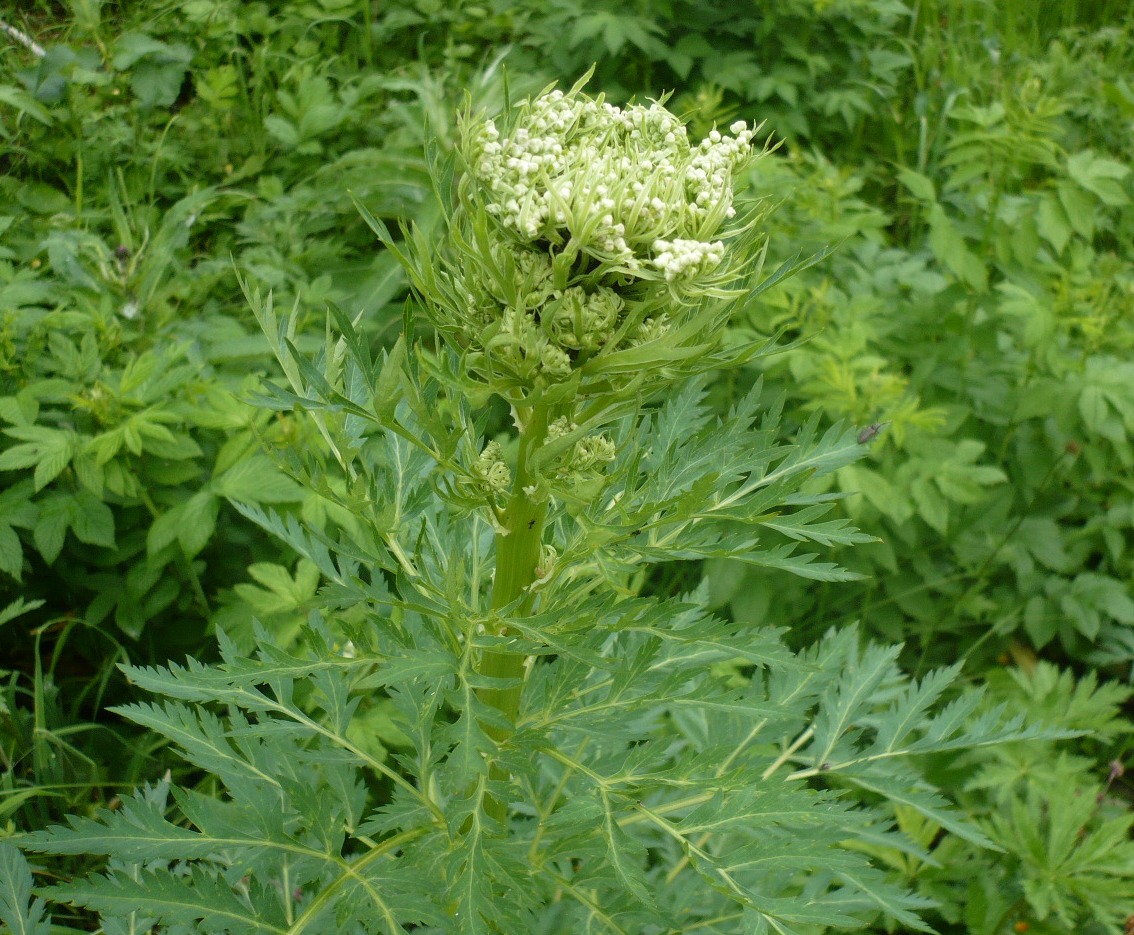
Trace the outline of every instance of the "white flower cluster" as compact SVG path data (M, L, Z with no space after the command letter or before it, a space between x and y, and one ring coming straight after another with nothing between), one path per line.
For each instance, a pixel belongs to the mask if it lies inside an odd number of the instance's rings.
M712 270L724 259L724 245L722 241L708 242L678 238L672 241L661 239L654 242L655 257L650 262L663 272L667 283L678 279L687 279Z
M689 209L694 216L701 218L707 216L721 199L721 193L731 194L731 173L734 166L748 157L754 132L742 121L736 121L729 128L734 137L724 136L714 129L699 145L692 157L686 172L687 195L691 198ZM727 218L735 217L735 210L730 203L725 212Z
M472 170L486 196L486 210L523 241L545 240L559 246L572 239L586 252L638 271L656 241L707 240L735 210L732 206L731 172L750 155L754 131L741 121L732 124L730 137L715 131L693 147L681 122L661 105L617 107L601 101L553 90L525 105L513 129L503 136L493 120L472 124L466 150ZM708 253L718 254L717 244L705 244Z
M434 258L422 251L420 284L436 286L438 320L464 357L468 371L513 402L534 393L600 396L649 379L682 356L685 345L718 336L755 255L757 213L733 225L733 176L752 156L754 129L738 121L725 133L714 130L702 141L691 141L683 123L658 102L619 108L582 92L582 82L567 93L553 89L515 107L500 124L469 112L461 121L449 238L441 252L439 274L430 279ZM557 469L586 473L613 456L613 449L602 437L582 440L557 457ZM686 326L697 315L698 330Z

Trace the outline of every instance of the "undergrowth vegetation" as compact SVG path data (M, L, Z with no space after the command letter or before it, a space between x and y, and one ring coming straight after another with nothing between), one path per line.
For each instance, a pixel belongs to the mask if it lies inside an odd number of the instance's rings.
M1128 762L1134 643L1134 17L1123 0L781 0L775 3L283 0L28 0L0 19L0 437L0 932L766 932L1121 933L1134 927L1134 850ZM721 216L683 229L670 190L652 210L573 183L531 230L478 168L477 120L493 115L506 137L522 102L593 70L582 93L621 106L662 98L695 141L761 130L709 200ZM659 186L636 150L623 173Z

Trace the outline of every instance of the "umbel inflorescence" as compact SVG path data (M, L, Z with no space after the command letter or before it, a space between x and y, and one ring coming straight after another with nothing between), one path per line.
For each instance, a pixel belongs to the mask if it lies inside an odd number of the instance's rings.
M581 92L582 81L566 93L552 88L493 119L467 111L462 119L452 175L441 185L448 223L446 242L429 258L419 247L406 265L438 328L460 352L464 371L514 403L545 395L560 399L597 396L667 372L674 377L715 342L753 267L761 240L754 212L741 219L733 202L734 176L754 155L754 128L738 120L725 135L715 130L699 142L691 141L685 125L659 102L621 108Z
M473 177L484 188L487 211L528 245L542 240L561 248L571 239L594 258L640 273L644 262L663 272L667 281L692 278L715 267L723 257L723 242L711 242L725 219L734 217L731 181L734 167L750 155L752 132L742 120L730 127L735 137L723 137L716 131L693 148L684 125L659 103L624 108L553 89L523 108L514 128L503 138L494 120L478 121L467 127L465 147ZM682 262L695 253L701 262Z

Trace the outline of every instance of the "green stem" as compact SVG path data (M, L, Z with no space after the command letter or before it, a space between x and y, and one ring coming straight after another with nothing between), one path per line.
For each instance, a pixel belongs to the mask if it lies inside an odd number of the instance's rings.
M542 554L542 541L547 509L546 502L535 502L524 490L535 483L534 454L543 443L547 433L548 413L544 405L537 405L520 413L519 451L511 496L504 512L501 531L497 533L495 575L491 606L493 610L498 610L522 598L516 612L523 615L532 611L535 599L527 589L535 581ZM517 717L522 695L525 654L504 650L486 650L482 657L478 669L479 674L495 678L517 680L512 687L478 689L480 700L501 712L511 726ZM490 796L485 798L485 813L503 822L507 813L507 803ZM513 728L486 726L486 732L496 743L502 743L511 735ZM508 771L495 762L490 769L490 780L508 781ZM508 634L507 622L503 621L494 635L503 636Z

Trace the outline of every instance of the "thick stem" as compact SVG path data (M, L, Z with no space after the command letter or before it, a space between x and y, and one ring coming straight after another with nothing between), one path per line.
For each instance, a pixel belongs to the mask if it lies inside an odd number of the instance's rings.
M522 415L518 455L512 492L503 517L503 530L497 534L495 574L491 605L493 610L498 610L521 598L535 580L542 555L542 541L547 509L546 502L535 502L524 490L536 481L533 470L534 454L546 437L548 417L545 407L538 405ZM525 654L499 650L486 650L478 667L479 674L495 678L523 680ZM522 681L518 681L513 687L480 689L477 696L485 703L500 711L511 725L517 717L522 695ZM485 812L492 817L502 820L506 819L506 803L489 796L485 801ZM488 726L485 732L499 744L509 737L513 729ZM509 777L506 770L494 763L489 779L506 781ZM517 611L522 614L532 611L534 600L529 593L520 603ZM509 629L504 621L495 635L505 636Z

